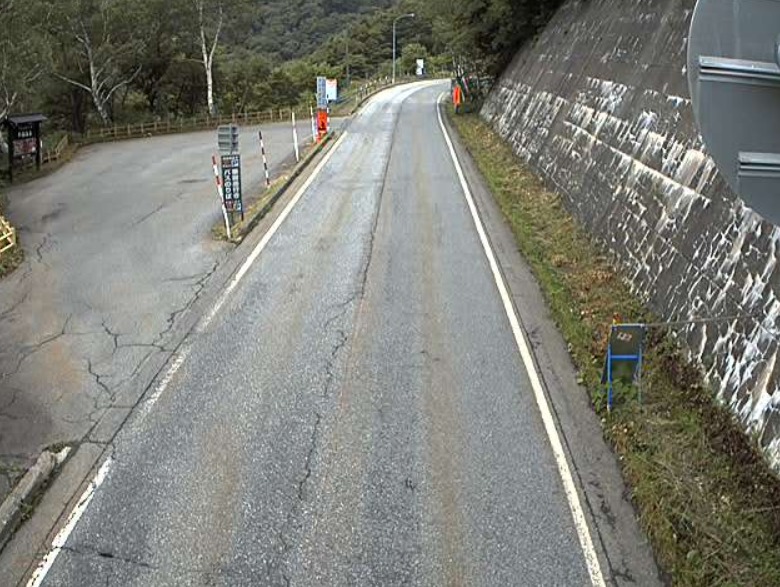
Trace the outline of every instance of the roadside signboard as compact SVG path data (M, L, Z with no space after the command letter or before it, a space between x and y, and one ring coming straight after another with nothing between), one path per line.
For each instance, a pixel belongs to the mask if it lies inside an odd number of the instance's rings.
M416 75L419 77L423 77L425 74L425 60L423 59L417 59L416 62Z
M8 171L10 181L13 182L13 173L16 159L34 157L38 170L42 165L41 130L41 124L47 120L42 114L23 114L19 115L7 115L0 124L7 132L8 155L9 165Z
M224 204L227 211L233 213L239 213L243 216L242 186L241 177L241 163L239 154L221 155L221 166Z
M317 108L320 110L324 110L328 108L327 81L326 77L320 76L317 79Z
M326 79L326 97L329 102L338 100L338 83L336 79Z

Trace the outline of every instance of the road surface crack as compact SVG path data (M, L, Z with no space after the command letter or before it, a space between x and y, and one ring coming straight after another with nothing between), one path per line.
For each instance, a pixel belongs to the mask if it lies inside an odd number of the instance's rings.
M104 559L114 560L126 564L152 570L159 570L161 567L147 562L120 555L112 552L94 548L80 547L73 547L65 545L61 547L62 551L71 553L78 556L93 557L98 557Z
M317 446L320 427L322 421L322 417L320 413L315 413L315 419L310 440L309 449L307 453L304 465L304 475L298 484L298 493L297 493L299 502L303 502L305 499L305 493L306 485L312 474L312 463Z
M0 321L4 321L8 318L21 306L26 302L29 296L30 292L29 290L26 290L22 297L0 313Z
M90 375L94 380L97 385L108 397L113 404L113 393L111 389L103 380L106 375L100 375L94 370L93 365L91 359L87 359L87 370Z
M179 316L186 312L198 301L202 294L210 277L216 272L219 266L220 262L215 262L212 267L202 275L193 285L195 289L194 295L182 306L169 314L166 320L166 327L159 333L151 344L160 348L166 336L172 331Z
M112 340L113 346L113 350L112 354L116 354L119 347L119 338L121 335L112 331L107 324L107 320L105 318L101 323L104 331Z
M45 233L41 241L37 246L35 250L36 257L38 262L44 265L47 265L43 258L43 253L44 249L48 246L51 241L52 237L50 233Z
M0 380L17 374L21 369L23 363L29 358L41 350L46 346L69 334L67 331L69 324L73 317L71 313L65 320L60 331L45 338L39 342L22 348L18 355L18 359L15 366L11 371L0 374Z

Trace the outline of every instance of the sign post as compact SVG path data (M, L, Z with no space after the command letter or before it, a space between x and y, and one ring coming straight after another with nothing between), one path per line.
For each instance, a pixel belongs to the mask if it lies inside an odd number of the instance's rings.
M329 125L328 102L328 80L323 76L319 76L317 80L317 139L319 143L324 139L328 132Z
M270 187L271 184L267 158L266 153L262 130L258 131L262 158L266 183L266 187Z
M13 173L16 160L34 156L37 170L41 169L42 159L41 124L48 119L40 114L30 114L26 115L9 115L1 123L7 129L9 165L9 181L13 183Z
M293 141L294 151L296 159L296 162L300 162L300 156L298 136L297 130L296 117L295 112L292 112L292 125Z
M232 124L218 127L218 146L220 153L220 168L219 181L221 189L222 204L226 217L226 228L230 234L230 223L227 217L228 212L232 220L235 214L239 214L242 221L244 217L244 210L242 196L241 167L241 158L239 150L239 129L237 125Z
M230 223L227 211L225 206L224 199L221 174L216 156L212 156L212 166L216 184L217 192L225 224L227 236L228 240L232 240L232 236Z
M238 214L244 219L244 214L242 196L241 165L241 155L237 154L225 155L221 155L221 167L223 194L224 204L226 209L231 215Z
M602 384L607 385L607 410L611 411L613 404L614 381L618 380L630 383L636 383L638 387L639 399L641 403L641 375L645 340L648 327L644 324L612 324L610 332L605 365L602 377Z

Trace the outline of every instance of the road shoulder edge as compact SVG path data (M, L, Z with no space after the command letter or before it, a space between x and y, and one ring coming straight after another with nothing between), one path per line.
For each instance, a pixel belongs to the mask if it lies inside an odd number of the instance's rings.
M554 323L539 285L528 264L519 251L510 228L474 160L448 116L443 113L442 117L475 202L478 214L484 226L524 335L529 346L555 421L584 508L608 582L614 584L633 584L640 579L643 585L663 584L650 544L640 527L614 452L604 439L599 418L591 406L587 390L580 384L564 338Z

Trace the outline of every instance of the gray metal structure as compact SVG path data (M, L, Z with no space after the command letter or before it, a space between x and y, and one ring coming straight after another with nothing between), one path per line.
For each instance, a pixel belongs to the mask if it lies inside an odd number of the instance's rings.
M692 20L688 49L688 76L693 108L704 142L723 176L748 206L773 223L780 224L780 35L780 0L698 0Z
M218 128L218 147L221 155L231 155L240 153L239 144L239 127L233 124L220 126Z

